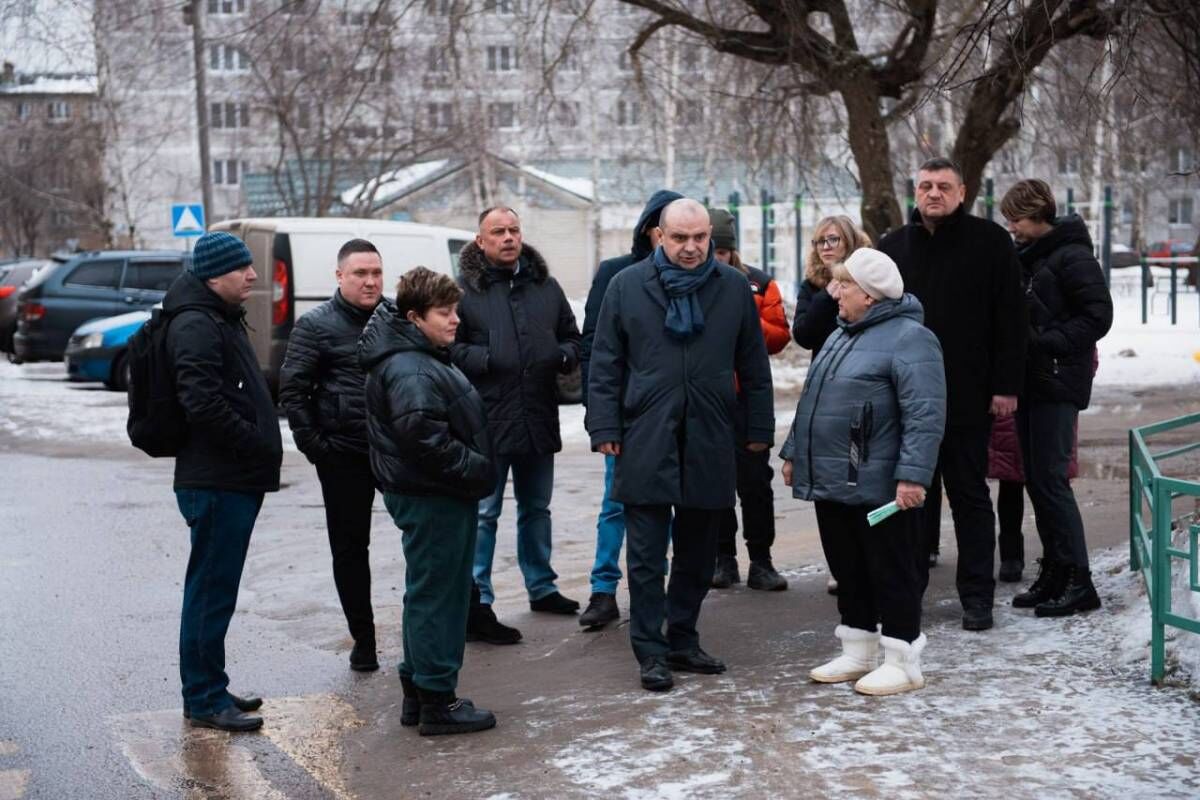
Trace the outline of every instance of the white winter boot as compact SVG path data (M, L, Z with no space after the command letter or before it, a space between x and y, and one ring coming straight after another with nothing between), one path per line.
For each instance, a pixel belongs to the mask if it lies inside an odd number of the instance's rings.
M858 693L877 696L890 695L923 688L925 683L920 666L920 656L928 640L923 633L911 644L902 640L884 636L879 637L884 656L884 663L879 667L856 682L854 688Z
M877 666L880 637L879 632L871 632L839 624L835 629L835 636L841 640L843 649L842 655L810 671L811 680L821 683L835 683L855 680L871 672Z

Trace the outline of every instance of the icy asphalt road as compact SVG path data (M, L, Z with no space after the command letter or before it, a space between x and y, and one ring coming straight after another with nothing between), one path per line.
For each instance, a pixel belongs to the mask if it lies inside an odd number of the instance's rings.
M5 491L0 536L0 798L730 797L771 795L785 797L1196 797L1200 791L1194 744L1200 713L1186 688L1151 689L1144 660L1148 614L1138 580L1124 568L1125 487L1122 470L1125 427L1192 410L1190 391L1106 391L1080 425L1084 475L1077 487L1096 555L1104 612L1066 621L1036 620L1005 605L1013 590L1001 589L996 630L980 635L961 632L952 585L954 552L947 513L943 555L926 602L926 691L881 701L806 682L807 668L832 654L833 602L827 595L811 509L778 491L776 561L793 582L788 593L765 595L741 588L711 594L701 621L706 648L731 664L724 677L682 676L677 691L659 697L640 691L625 628L585 635L572 621L529 613L515 565L511 512L503 516L497 556L498 613L525 632L526 643L509 649L470 644L460 690L499 714L498 729L471 737L425 741L399 725L399 687L390 668L365 677L346 670L347 639L330 576L318 485L311 467L294 451L285 456L283 491L269 497L255 535L227 651L235 688L265 693L267 726L262 735L237 737L189 730L179 716L175 643L187 539L169 488L170 464L143 458L124 445L121 396L63 383L52 366L0 367L0 470ZM555 564L565 594L585 598L601 466L579 437L579 409L566 409L567 445L557 467ZM385 514L376 514L373 560L382 659L396 662L403 567L398 538ZM1026 551L1037 552L1030 520Z

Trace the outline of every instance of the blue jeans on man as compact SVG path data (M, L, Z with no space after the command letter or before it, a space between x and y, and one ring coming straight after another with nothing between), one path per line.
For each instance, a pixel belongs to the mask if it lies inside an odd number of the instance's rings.
M265 494L203 489L178 489L176 493L178 506L191 531L191 549L186 572L180 634L180 670L184 707L193 715L217 714L232 705L233 701L227 690L229 679L225 671L225 638L236 604L240 581L254 525Z
M479 502L479 515L473 572L483 605L491 605L494 601L492 573L497 527L510 469L512 473L514 494L517 505L517 558L530 601L535 601L557 592L555 581L558 576L550 566L552 530L550 512L554 475L554 454L531 454L524 456L496 456L497 481L493 493Z
M625 533L624 509L623 504L611 498L611 493L616 457L612 455L605 455L604 491L599 514L597 520L597 539L595 559L591 574L591 593L615 594L622 574L619 564Z

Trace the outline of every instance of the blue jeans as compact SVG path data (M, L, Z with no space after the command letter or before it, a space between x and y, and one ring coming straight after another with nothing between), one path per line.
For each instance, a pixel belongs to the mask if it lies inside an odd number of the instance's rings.
M491 577L496 539L497 521L500 515L510 468L513 476L514 495L517 505L517 559L530 600L540 599L557 591L555 581L558 576L550 566L551 550L551 521L549 508L552 496L554 473L554 455L497 456L494 460L497 471L497 482L493 493L479 502L479 517L473 570L475 583L479 587L482 604L490 605L495 601Z
M191 530L191 550L186 571L180 633L180 672L184 706L194 715L216 714L233 704L227 689L229 682L225 669L224 639L236 606L238 590L252 531L263 501L263 493L246 493L217 490L176 490L178 507Z
M622 503L610 498L616 457L612 455L605 455L604 493L597 521L597 538L595 559L591 574L591 589L593 593L615 594L622 575L619 562L625 534L624 508Z

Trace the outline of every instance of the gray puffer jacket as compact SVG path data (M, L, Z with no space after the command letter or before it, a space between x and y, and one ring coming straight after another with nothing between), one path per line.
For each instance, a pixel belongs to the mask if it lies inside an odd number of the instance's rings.
M862 319L852 324L839 318L837 330L826 341L808 374L789 436L780 454L782 459L793 461L793 495L800 499L829 501L855 506L878 506L894 500L897 481L910 481L929 487L936 463L946 420L946 392L942 352L936 336L922 324L923 312L920 302L908 293L899 300L884 300L873 305Z

